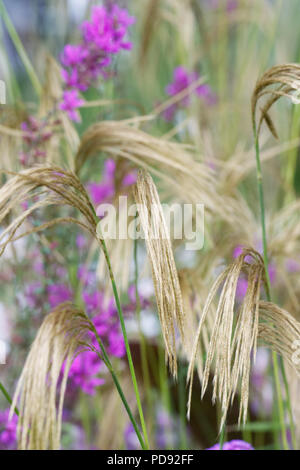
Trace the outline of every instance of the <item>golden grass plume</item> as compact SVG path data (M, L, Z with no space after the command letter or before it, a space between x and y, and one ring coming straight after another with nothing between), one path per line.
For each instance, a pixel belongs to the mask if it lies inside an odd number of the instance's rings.
M260 313L259 338L260 342L280 354L293 369L300 378L300 362L293 360L295 355L295 345L300 344L300 324L289 312L270 302L260 301L259 307Z
M251 355L251 351L256 348L256 340L258 332L258 306L261 284L263 279L264 267L262 258L255 250L245 249L232 265L219 275L212 287L203 310L194 345L192 357L189 367L188 376L190 383L190 390L188 408L188 415L190 410L194 366L198 353L198 349L205 322L213 300L221 286L223 284L215 317L215 321L209 342L202 383L202 397L207 389L210 370L214 364L214 379L213 402L217 399L222 403L222 426L226 417L227 410L241 382L242 396L240 410L240 416L246 417L249 389L249 378ZM242 271L248 278L248 289L239 311L238 318L235 322L235 303L237 286Z
M59 449L60 441L63 404L69 370L73 360L79 353L90 348L88 341L88 333L91 329L89 321L85 314L69 303L64 303L55 308L53 312L46 316L31 347L15 392L11 409L12 414L19 400L19 416L17 432L19 449L25 450L36 449L40 450ZM59 398L57 404L57 390L59 390Z
M175 334L175 324L178 327L183 344L185 344L185 318L182 298L178 276L171 245L170 236L168 232L156 187L149 173L140 171L138 177L136 186L134 192L139 214L140 223L144 232L148 256L151 266L154 285L159 316L166 349L166 357L172 372L176 377L177 374L177 362Z
M0 225L8 221L7 227L0 233L0 257L7 245L11 242L29 234L43 230L56 224L68 222L75 223L86 229L93 235L95 235L96 227L96 222L93 208L85 189L76 176L72 173L64 170L58 167L48 166L38 166L18 173L3 171L6 175L13 176L0 188ZM39 226L31 227L25 232L21 234L17 233L22 224L38 209L51 205L67 205L78 210L83 217L82 221L76 218L68 217L55 218ZM22 209L22 204L30 202L26 210Z
M255 123L256 117L256 111L258 103L263 97L267 98L260 110L261 112L258 124L257 131L259 135L263 121L264 123L265 121L271 133L277 138L277 133L269 112L274 103L275 103L283 96L287 97L295 103L299 103L300 91L300 64L287 64L275 66L269 69L257 82L253 92L251 104L252 110L252 117Z
M249 379L252 360L255 360L255 354L258 340L283 356L294 368L299 375L299 371L292 362L292 345L295 340L300 337L300 324L288 313L273 304L260 301L262 287L267 288L264 276L264 266L262 256L253 249L244 249L242 254L217 278L210 292L203 310L196 337L188 373L188 379L190 383L188 413L190 412L192 387L195 362L199 353L198 348L206 318L210 311L212 302L217 293L222 286L213 328L209 342L201 386L203 396L207 387L210 373L213 369L213 402L217 399L221 404L222 410L221 429L224 424L228 409L235 395L240 393L240 410L239 421L245 422L247 417L249 394ZM237 284L242 273L246 276L248 284L246 294L237 311L236 298Z

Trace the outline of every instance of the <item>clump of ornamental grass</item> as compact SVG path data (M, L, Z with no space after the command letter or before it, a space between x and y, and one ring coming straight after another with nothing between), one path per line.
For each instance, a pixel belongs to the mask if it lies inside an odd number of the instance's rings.
M201 201L205 206L205 217L209 220L218 217L237 232L238 228L242 233L253 230L254 222L250 209L242 198L235 192L234 196L221 196L219 190L216 191L217 180L215 174L209 166L196 160L193 149L187 146L161 138L154 137L138 127L145 122L146 117L120 121L107 121L94 124L83 134L79 148L75 158L75 171L78 175L91 158L112 157L116 162L116 168L128 163L134 167L142 168L156 176L161 192L164 201L179 201L196 205ZM122 289L126 289L129 276L129 263L125 262L133 251L133 244L131 240L118 240L106 240L107 248L115 275ZM104 261L100 259L98 274L104 275L103 265ZM105 219L106 226L109 226L108 215ZM117 215L122 218L122 207ZM117 189L117 181L114 185Z
M268 286L270 286L270 281L268 273L268 252L267 237L265 217L264 192L261 167L259 137L262 124L264 121L273 135L277 139L277 133L269 112L274 104L282 97L287 97L295 104L299 104L300 84L300 65L296 64L286 64L273 67L263 74L263 76L258 80L252 96L252 100L251 104L252 114L253 132L255 141L257 177L261 217L262 238L263 244L264 262L267 281ZM272 356L274 373L278 402L278 408L281 426L282 437L284 448L288 448L286 436L286 427L284 417L284 408L282 395L280 385L278 378L278 359L274 351ZM283 362L280 363L281 371L284 378L285 389L290 410L289 390ZM291 429L293 443L295 446L295 438L293 428L293 420L290 412ZM257 123L257 108L258 104L263 98L263 103L260 109L260 116ZM288 166L288 173L293 175L294 169L293 160ZM271 295L267 291L267 300L271 302ZM287 184L289 182L287 177Z
M188 409L189 414L193 378L194 362L196 358L199 342L203 331L203 325L209 312L212 302L219 289L223 285L219 300L213 329L209 342L204 370L204 375L202 383L202 397L207 387L210 371L214 361L214 371L215 377L213 395L213 400L221 400L224 422L229 404L237 390L239 377L243 384L243 389L241 409L245 414L245 404L248 400L249 367L251 350L256 347L256 341L258 326L258 302L264 268L260 255L253 250L244 250L234 263L218 276L209 294L201 316L195 341L187 379L190 381L190 395ZM235 301L238 282L243 269L246 273L249 283L246 295L239 311L239 320L235 324ZM251 261L251 265L244 261L247 256ZM243 347L243 354L234 354L240 352Z
M71 222L77 224L91 233L100 245L105 258L112 286L125 344L131 374L142 424L143 432L147 441L146 431L131 353L127 336L123 314L111 265L105 242L97 233L97 220L95 211L85 189L76 175L57 167L37 167L17 173L3 172L14 176L3 185L0 191L0 223L16 209L20 210L21 203L28 203L29 195L33 197L32 205L19 215L14 217L0 236L0 256L2 255L7 245L12 242L27 235L41 231L58 224ZM70 206L78 210L84 221L71 217L60 217L30 229L21 234L17 234L18 229L34 211L43 207L47 207L54 204L61 206ZM124 404L143 448L148 447L144 442L115 375L107 356L104 360L112 375ZM37 202L35 200L37 196L39 198Z
M213 371L213 403L217 400L221 403L222 412L221 429L224 424L228 410L236 394L240 394L240 410L239 421L245 422L247 417L249 394L249 380L252 360L255 360L255 355L258 339L283 356L288 358L292 342L299 336L299 329L300 325L293 317L272 304L260 303L261 288L268 289L265 277L265 271L263 259L259 253L252 249L244 249L242 254L217 278L209 294L201 316L194 344L192 358L189 366L188 377L190 385L188 408L188 415L190 411L193 378L195 362L198 358L198 350L206 319L210 312L212 301L222 287L207 351L203 377L201 376L202 398L206 390L210 372ZM237 309L236 298L237 287L241 274L245 275L248 283L247 292L241 304Z
M139 220L144 233L148 256L151 266L159 317L166 349L166 357L173 375L177 376L177 362L175 329L175 325L178 327L183 344L185 344L185 318L179 281L170 239L156 187L149 173L141 171L138 176L136 187L134 191L134 195L137 205L137 209L139 213Z
M64 398L69 370L76 355L93 347L90 343L88 335L92 330L90 323L85 314L69 303L65 303L58 306L53 312L46 316L32 345L17 385L11 408L11 416L18 402L19 410L19 416L17 432L19 449L24 450L36 449L40 450L59 449L60 445L61 426ZM59 390L59 397L57 403L57 390Z

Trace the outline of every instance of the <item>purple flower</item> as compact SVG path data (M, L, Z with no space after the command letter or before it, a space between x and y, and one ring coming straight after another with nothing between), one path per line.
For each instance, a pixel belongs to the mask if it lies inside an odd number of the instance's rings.
M244 441L240 440L234 440L224 443L222 450L254 450L254 448L248 443ZM220 444L216 444L210 448L206 449L207 450L220 450Z
M108 350L109 354L113 355L115 357L124 357L126 349L125 348L124 340L122 334L120 334L118 330L114 329L108 334L109 345Z
M136 183L137 179L137 173L135 172L129 172L124 178L122 182L123 186L130 186Z
M16 448L16 437L18 417L14 414L9 422L8 418L9 414L9 409L4 410L0 412L0 450L11 450Z
M63 66L62 74L68 93L71 91L85 91L92 86L101 75L104 79L107 76L106 69L111 63L113 55L117 54L123 49L131 49L131 43L125 40L129 26L133 24L135 19L128 14L127 10L119 8L116 4L108 8L101 6L97 6L93 7L91 21L84 22L81 27L82 33L82 40L80 44L76 45L66 45L61 57L61 61ZM78 99L75 95L64 95L60 108L67 112L71 120L78 121L80 115L74 110L80 106Z
M170 96L174 96L185 90L187 88L195 81L200 77L196 74L198 73L193 72L189 74L183 66L179 66L174 69L173 76L173 82L166 86L166 93ZM185 105L189 105L189 96L187 96L182 99L181 104Z
M85 60L88 54L88 52L83 45L71 45L69 44L65 46L62 56L61 60L62 64L66 67L72 67L81 63Z
M116 54L122 49L129 49L132 44L123 40L127 32L128 27L132 25L136 20L128 14L127 10L119 8L117 5L113 5L110 9L101 6L94 7L92 11L92 17L90 22L83 22L82 29L85 42L95 44L98 48L101 51L105 54Z
M102 203L110 201L114 197L115 193L115 187L116 165L115 161L112 159L107 159L104 164L104 169L102 179L100 182L92 182L88 184L88 188L92 201L96 207ZM130 186L136 182L137 175L135 171L130 171L123 177L122 184L123 188ZM100 209L97 214L100 218L104 215Z
M78 108L84 104L84 102L81 98L80 100L77 90L69 90L64 92L63 96L63 100L60 104L59 106L61 110L63 110L67 112L70 119L74 121L78 122L80 121L80 117L78 112L77 109Z
M97 377L97 375L100 371L102 364L97 355L92 351L86 351L81 353L77 356L73 362L68 375L70 381L72 385L79 388L86 393L90 395L94 395L95 393L96 387L103 385L106 381L102 378Z
M89 87L89 82L83 77L85 76L80 76L78 70L73 68L70 72L64 69L62 71L62 77L65 82L67 88L75 89L81 91L81 92L86 91Z
M52 309L61 303L71 300L73 295L71 289L67 286L64 284L53 284L48 286L47 290L48 294L48 300L51 307Z
M173 82L166 86L166 91L167 95L171 96L175 96L185 90L193 83L199 79L199 75L195 72L189 73L183 66L179 66L174 69L173 76ZM172 104L164 111L163 115L166 120L170 121L173 119L176 112L179 107L185 108L189 106L191 93L187 93L183 98L176 103ZM216 95L212 91L208 84L202 84L194 90L194 94L195 94L202 99L209 105L214 105L216 102Z
M88 184L88 189L92 200L95 206L96 206L108 200L114 196L115 191L114 186L114 182L110 182L98 183L93 182Z
M115 192L115 182L114 184L116 165L113 159L109 159L105 161L103 174L102 181L98 183L93 182L88 184L88 189L90 193L93 202L95 206L107 201L114 196Z

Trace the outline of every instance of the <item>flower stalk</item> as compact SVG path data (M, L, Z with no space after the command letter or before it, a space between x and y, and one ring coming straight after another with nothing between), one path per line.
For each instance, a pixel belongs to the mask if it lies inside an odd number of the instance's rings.
M113 272L107 248L103 237L101 235L98 239L102 248L105 258L108 269L115 301L120 322L125 345L128 362L136 398L136 401L139 413L141 424L145 442L145 448L149 450L149 445L148 436L146 428L144 416L142 408L141 400L138 388L136 376L129 343L126 329L124 317Z
M264 191L260 155L259 142L259 138L256 124L255 115L252 116L253 124L253 131L255 143L256 165L256 175L258 190L260 210L263 251L263 257L265 270L266 286L266 295L269 302L271 302L271 292L269 270L268 253L267 238L265 216ZM281 432L283 446L285 450L289 450L289 446L287 440L287 432L284 414L284 404L281 390L279 374L279 365L276 351L272 351L272 359L275 385L277 397L277 401ZM284 368L282 362L282 370Z

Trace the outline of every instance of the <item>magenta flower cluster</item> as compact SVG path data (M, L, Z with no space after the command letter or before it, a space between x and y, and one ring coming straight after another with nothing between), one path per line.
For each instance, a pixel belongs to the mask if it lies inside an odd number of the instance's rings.
M48 300L51 308L55 308L58 305L65 302L73 300L72 299L73 295L72 291L68 286L63 283L55 283L48 286L47 285Z
M178 101L170 106L164 111L163 115L166 120L169 121L173 120L176 112L180 108L186 108L189 106L192 93L193 93L204 101L207 105L211 106L215 104L217 100L216 95L208 84L201 84L192 92L188 93ZM189 87L196 81L200 78L199 74L196 72L188 72L183 66L179 66L174 69L173 76L173 82L166 86L166 91L167 95L171 97L177 95L185 90Z
M68 113L71 120L76 121L80 119L77 109L83 104L83 100L79 96L79 92L86 91L100 76L105 77L107 73L107 67L111 64L113 56L117 54L123 49L131 49L131 43L126 40L128 28L134 23L135 19L129 15L127 9L122 9L115 4L110 7L99 6L93 7L91 21L84 22L81 27L82 35L81 43L77 45L66 45L62 54L61 61L63 66L62 75L66 86L60 108Z
M24 146L24 150L20 156L20 161L23 166L28 166L34 163L38 162L46 157L46 153L43 147L51 138L53 134L60 122L59 120L51 121L50 119L44 120L39 120L32 116L29 116L28 119L21 124L21 129L24 133L23 138Z
M0 450L13 450L16 446L16 436L18 419L16 415L14 414L11 420L8 419L9 415L9 409L4 410L0 412Z

